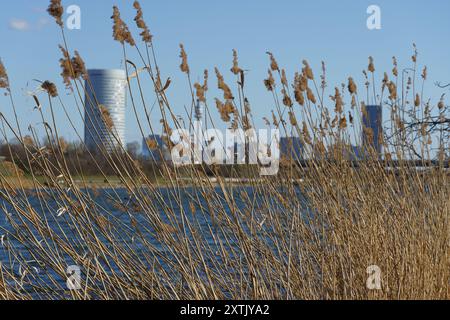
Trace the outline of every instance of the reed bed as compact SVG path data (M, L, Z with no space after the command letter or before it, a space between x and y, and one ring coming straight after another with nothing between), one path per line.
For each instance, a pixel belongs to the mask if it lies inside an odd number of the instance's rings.
M102 163L92 154L91 160L111 189L95 189L86 182L77 156L68 157L53 114L54 108L62 108L70 121L76 114L83 118L83 99L89 80L81 55L68 50L61 17L64 11L59 0L52 0L48 11L61 29L62 77L74 100L73 107L64 105L54 84L48 80L42 83L42 92L33 96L45 127L48 143L44 146L33 130L31 135L22 134L17 117L9 120L1 114L2 132L13 177L20 178L26 172L31 178L31 188L20 179L10 179L0 170L1 216L6 222L1 228L0 290L0 299L449 299L449 212L450 196L448 178L449 126L448 109L443 96L434 101L425 97L421 88L427 79L426 68L419 72L416 47L411 60L411 69L406 80L394 57L392 71L378 79L372 56L365 72L366 82L359 87L352 78L330 91L326 79L326 67L323 63L318 77L306 60L291 82L273 54L268 52L268 76L261 85L273 99L273 112L264 119L268 126L279 128L283 134L299 136L305 148L302 160L292 156L281 159L280 172L273 176L261 176L248 165L246 184L239 184L223 177L218 166L187 165L180 168L163 161L155 171L166 180L163 188L123 149L102 153ZM212 114L217 111L230 128L252 129L254 116L245 89L245 72L239 65L237 51L233 51L232 73L237 82L228 84L219 69L215 70L217 85L223 95L212 100L207 93L213 82L205 70L203 81L194 83L185 48L180 46L180 71L186 74L187 86L192 98L190 110L186 110L187 123L181 123L166 93L171 85L159 67L153 38L144 20L141 6L135 1L136 21L142 39L135 39L116 6L113 10L113 36L122 46L127 75L143 66L145 71L136 77L138 92L130 91L131 105L143 137L159 130L140 120L138 104L149 115L146 96L155 97L167 148L174 148L167 136L176 128L191 128L197 99L205 109L205 115L214 126ZM382 158L371 148L364 149L364 159L355 162L352 144L361 144L361 115L368 103L379 104L389 116L384 122L384 136L377 137L385 150ZM10 107L17 113L6 64L0 63L0 88L10 97ZM81 267L81 285L79 290L67 290L67 268L70 264ZM377 291L367 288L368 268L374 265L381 271L381 286ZM120 182L120 188L113 186L103 169L107 165ZM150 91L141 87L139 77L149 77L154 87ZM136 50L142 61L129 61L129 50ZM239 172L232 169L229 177L239 178ZM109 127L113 126L106 112L102 112ZM50 110L51 118L45 118L42 108ZM18 142L19 147L12 145L11 136ZM83 178L76 184L74 176ZM101 110L96 101L89 101ZM81 138L78 127L74 131Z

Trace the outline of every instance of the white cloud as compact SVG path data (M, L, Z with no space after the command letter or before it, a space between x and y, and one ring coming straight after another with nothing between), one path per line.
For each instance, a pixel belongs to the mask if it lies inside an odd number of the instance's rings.
M37 23L37 29L40 30L45 27L45 26L49 24L49 19L45 18L40 18Z
M30 29L30 25L28 21L23 19L18 19L14 18L9 21L9 27L14 30L21 31L26 31Z
M35 31L33 30L39 31L46 27L49 23L49 19L42 17L36 22L30 22L24 19L13 18L9 21L9 25L10 29L18 31L31 31L29 30Z

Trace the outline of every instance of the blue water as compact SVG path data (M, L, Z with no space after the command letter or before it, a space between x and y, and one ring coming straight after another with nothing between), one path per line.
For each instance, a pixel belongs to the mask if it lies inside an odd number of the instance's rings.
M152 222L156 218L138 210L134 204L138 202L124 189L103 189L98 191L84 190L95 201L89 205L98 209L96 214L104 217L103 221L115 226L106 236L96 227L92 233L110 250L115 244L127 249L128 253L134 252L133 259L137 259L148 268L154 267L155 263L169 273L173 271L171 266L176 260L170 249L170 244L160 240ZM46 248L54 248L55 244L48 236L38 231L31 221L4 200L0 200L0 236L3 236L3 246L0 246L0 261L4 268L14 273L16 277L25 279L23 287L15 285L18 291L32 291L31 286L45 286L58 298L64 297L67 293L57 291L49 279L55 279L60 287L64 287L67 278L58 274L49 266L42 263L42 247L39 251L29 245L37 246L40 241ZM183 234L173 233L176 242L185 239L185 235L192 240L194 231L200 238L200 242L208 245L213 253L219 249L217 239L227 240L225 246L233 259L242 259L236 236L231 229L227 231L227 223L223 223L223 219L210 212L203 194L190 188L184 189L180 195L174 195L172 190L162 188L157 190L162 200L147 190L142 193L154 207L158 217L168 225L180 225L179 230L184 230ZM45 206L33 191L25 197L17 197L20 207L26 212L30 211L22 200L27 200L36 213L36 217L53 231L55 235L60 237L64 243L68 244L81 256L92 259L96 254L86 246L86 242L76 229L78 225L74 220L75 213L70 211L57 218L57 212L60 205L51 192L45 201ZM240 219L248 206L251 198L254 219L257 223L262 222L265 203L253 191L251 187L240 187L234 189L232 194L236 207L229 208L220 190L216 189L216 194L221 195L220 204L232 223L240 223L245 233L250 234L250 226L246 224L247 219ZM272 242L270 226L265 226L263 231L259 232L269 246ZM101 262L105 268L120 273L120 268L110 260ZM206 258L206 263L212 265L220 261L220 255L209 254ZM64 255L57 258L68 266L75 264L71 256ZM16 239L16 235L36 238L31 241L20 242ZM181 227L185 218L193 225L192 229ZM195 205L195 214L191 212L192 199L200 200ZM131 210L125 211L116 206L118 201ZM181 207L174 200L174 196L181 196ZM84 236L92 238L92 234L84 232ZM36 298L42 297L37 293L32 293ZM247 195L243 201L242 196L243 192ZM200 206L204 206L204 213L200 210ZM278 205L275 198L272 205ZM300 198L298 189L295 195ZM26 231L32 229L31 233Z

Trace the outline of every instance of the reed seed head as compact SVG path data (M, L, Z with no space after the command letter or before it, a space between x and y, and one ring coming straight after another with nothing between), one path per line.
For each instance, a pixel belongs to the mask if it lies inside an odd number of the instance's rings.
M439 102L438 103L438 109L440 110L444 109L444 95L442 95Z
M279 122L274 112L272 110L272 118L273 124L276 128L277 127L279 126Z
M47 92L51 97L55 97L58 96L58 92L55 84L49 81L44 81L41 86L41 88Z
M273 91L275 86L275 81L272 73L270 69L268 71L268 78L264 80L264 83L268 91Z
M356 107L357 105L355 95L352 96L351 107L352 109Z
M290 124L293 126L297 126L298 123L297 122L296 116L295 116L294 112L290 111L288 112L289 116Z
M111 18L113 21L113 38L117 41L118 41L122 44L127 43L131 46L135 46L135 42L125 22L121 19L120 14L120 12L117 6L113 6L113 14Z
M64 83L65 83L68 89L71 85L70 81L72 73L71 70L71 65L69 53L67 51L64 47L60 45L59 47L63 55L63 57L59 60L61 69L62 69L61 74Z
M222 90L223 91L224 99L226 100L230 100L234 99L233 95L230 88L229 87L225 82L223 77L219 71L218 68L215 68L215 72L218 80L218 88Z
M421 76L423 80L426 80L427 78L427 69L426 65L423 69L422 74Z
M243 128L245 132L246 131L252 128L250 121L250 118L246 115L242 117ZM235 114L234 112L233 114Z
M314 80L314 77L313 72L309 65L309 63L305 60L302 61L304 68L302 69L305 76L310 80Z
M166 144L171 150L173 146L173 142L170 139L171 134L172 136L173 131L170 127L168 122L164 119L161 119L160 122L162 124L163 128L165 144Z
M414 102L414 106L416 107L420 106L420 98L419 94L416 94Z
M344 115L340 118L339 125L339 129L343 130L344 129L347 127L347 122L345 117Z
M233 67L231 68L231 72L236 75L239 74L240 74L241 70L239 67L238 62L237 52L234 48L233 50Z
M302 131L302 135L304 140L306 144L310 144L312 143L311 138L307 125L305 121L303 121Z
M198 83L195 83L194 86L196 90L196 95L199 101L202 102L206 102L205 93L204 87Z
M395 56L393 56L392 59L393 63L393 67L392 72L395 77L399 76L398 75L397 60Z
M86 69L85 64L78 51L76 51L74 52L74 56L72 59L72 64L74 75L75 78L79 78L81 77L84 79L88 78L87 77L87 73Z
M335 88L335 95L333 96L331 96L331 98L335 103L335 112L338 113L342 113L343 111L343 102L342 97L338 88L336 86Z
M348 89L351 95L356 94L357 90L357 88L356 84L351 76L350 78L349 76L348 81Z
M59 47L63 55L63 56L60 60L60 66L62 70L61 75L66 86L68 89L71 85L71 80L75 80L79 78L87 79L87 72L85 67L85 63L77 51L75 51L74 57L70 58L70 55L64 47L60 45Z
M293 104L291 99L287 93L288 92L284 89L282 89L283 99L283 104L288 107L292 107Z
M384 76L382 82L382 90L384 90L387 85L389 80L388 76L386 72L384 72Z
M249 102L247 98L244 98L244 110L246 114L252 113L251 112L251 107Z
M299 89L303 92L307 90L308 86L308 78L303 74L302 74L299 79Z
M109 111L106 106L102 105L99 105L99 110L102 118L104 122L106 127L111 130L114 126L114 123L112 119Z
M0 59L0 88L4 88L5 89L9 88L9 81L5 66L4 65L2 61Z
M268 56L269 54L270 60L270 67L272 71L279 71L279 67L277 62L275 58L271 52L267 52Z
M151 43L153 37L150 32L143 18L143 14L142 9L139 2L135 1L133 5L137 12L135 17L134 20L136 23L137 27L141 29L142 31L140 35L145 43Z
M281 74L281 82L284 86L288 86L288 83L286 75L285 69L282 69Z
M222 121L226 122L230 122L231 118L230 115L235 113L235 109L231 101L227 101L224 103L218 99L216 97L215 101L216 103L216 107L218 110Z
M27 136L24 136L22 141L24 145L30 148L35 147L35 140L29 135L25 135Z
M392 71L393 74L396 78L398 76L398 72L397 67L394 67Z
M61 27L63 27L63 24L62 17L64 13L64 9L62 5L61 4L61 0L51 0L48 8L47 11L53 18L55 18L56 23Z
M314 104L316 104L316 99L314 94L310 88L308 86L307 89L307 96L308 100Z
M204 81L203 88L205 92L208 90L208 83L209 73L207 69L205 69L204 72Z
M369 60L368 71L373 73L375 70L373 59L373 57L371 56L369 56Z
M397 88L394 82L390 81L388 84L388 87L390 95L389 98L392 100L396 100L397 96Z
M158 144L156 140L150 138L146 138L146 144L150 151L151 150L156 150L158 146Z
M304 106L305 102L304 96L303 94L303 90L301 90L300 76L297 73L294 87L294 93L295 99L299 105Z
M417 59L418 53L417 48L415 43L413 43L413 48L414 52L411 58L414 63L418 62L417 61Z
M183 73L189 74L189 67L187 57L187 55L185 51L184 46L183 44L180 44L180 57L182 60L182 64L181 62L180 68Z
M332 121L331 126L333 128L335 128L336 127L338 123L338 119L339 119L337 115L336 114Z
M324 61L321 62L322 73L320 77L321 79L321 88L324 89L325 89L327 85L326 80L326 66Z

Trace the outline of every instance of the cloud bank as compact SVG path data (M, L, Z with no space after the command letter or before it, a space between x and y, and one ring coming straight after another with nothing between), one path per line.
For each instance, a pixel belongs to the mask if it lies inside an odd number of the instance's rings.
M21 31L27 31L30 29L30 25L28 21L23 19L20 19L14 18L9 21L9 27L14 30Z
M31 23L28 21L24 19L12 18L9 22L9 28L16 31L21 31L21 32L25 31L36 30L40 30L44 28L49 22L50 21L46 18L41 18L35 23Z

